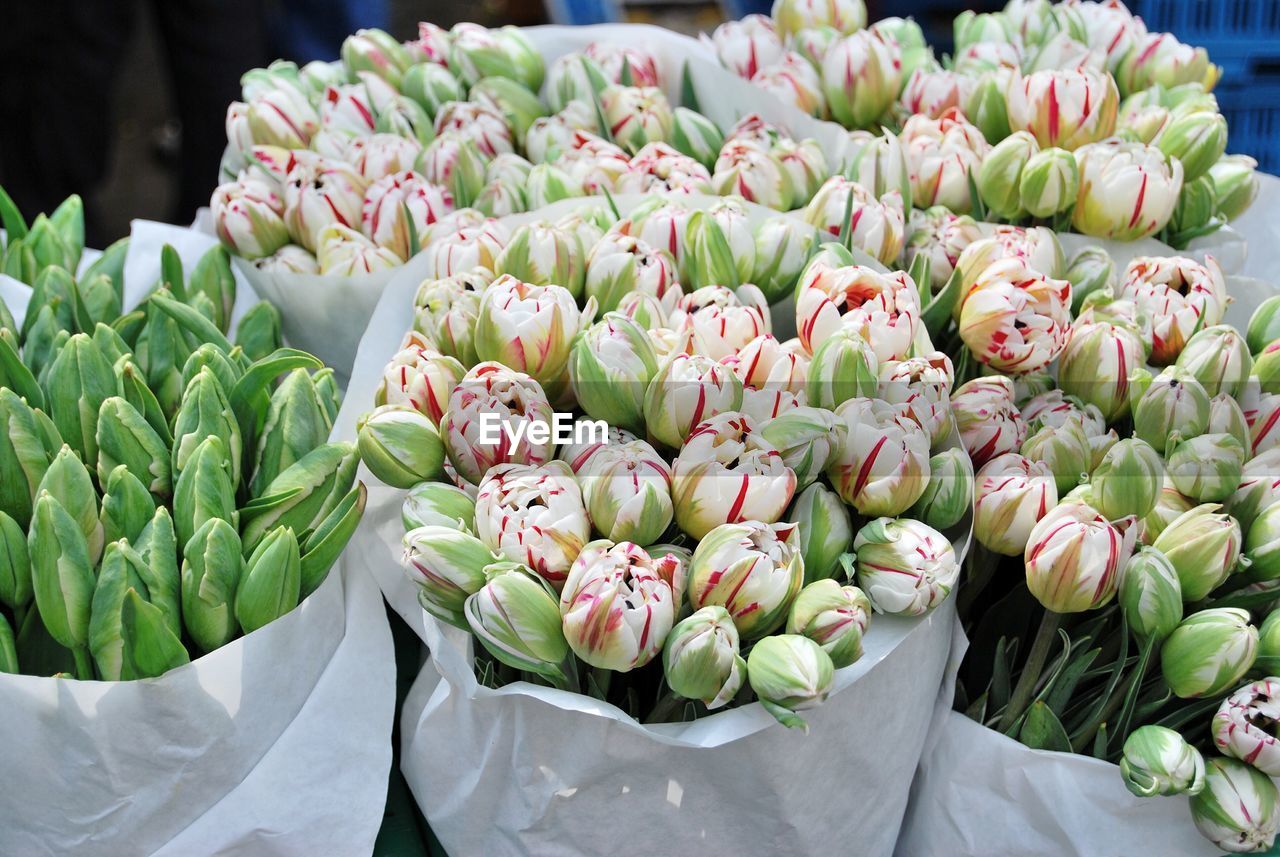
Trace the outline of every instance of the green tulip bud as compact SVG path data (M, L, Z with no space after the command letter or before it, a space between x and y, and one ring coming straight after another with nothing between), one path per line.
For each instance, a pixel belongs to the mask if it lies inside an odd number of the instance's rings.
M402 508L401 518L406 532L425 526L447 527L473 534L475 529L475 501L464 491L451 485L439 482L424 482L412 487L406 495Z
M1240 483L1246 451L1237 439L1227 434L1206 434L1194 438L1176 441L1168 460L1169 475L1179 492L1191 499L1200 502L1220 502L1230 497Z
M780 215L764 220L757 228L755 234L755 264L751 280L763 293L770 304L776 303L784 298L795 289L800 275L816 247L818 236L804 224L793 218Z
M502 114L513 131L517 142L522 146L529 128L536 119L548 115L547 109L536 94L518 81L503 77L486 77L474 84L469 93L468 100L489 105Z
M563 170L551 163L536 164L532 169L524 189L529 211L545 207L562 200L583 196L582 185Z
M1275 295L1263 301L1253 312L1247 328L1246 341L1249 351L1258 356L1266 347L1280 338L1280 295Z
M1078 169L1073 153L1060 148L1050 147L1035 153L1028 160L1021 173L1018 187L1021 207L1034 217L1048 218L1069 209L1076 201L1079 185Z
M1125 326L1101 322L1094 323L1082 322L1075 326L1059 361L1059 384L1064 392L1098 408L1109 422L1119 419L1129 412L1131 397L1131 376L1145 361L1145 349L1138 335Z
M35 278L21 332L24 341L30 339L33 325L39 320L39 309L47 305L53 313L57 329L74 332L78 329L77 316L75 308L77 299L75 282L68 270L62 267L47 267Z
M1199 111L1182 115L1175 113L1154 143L1162 152L1182 162L1185 182L1192 182L1208 172L1218 161L1225 151L1228 133L1226 119L1216 112Z
M712 168L724 143L724 138L718 127L709 119L701 114L684 107L676 107L673 111L673 119L671 143L678 151L699 161L708 169Z
M29 604L33 596L31 570L27 546L27 535L19 524L10 516L0 510L0 602L13 609L24 608Z
M855 586L842 586L833 579L821 579L806 585L791 604L785 632L803 636L818 644L831 659L834 668L839 669L856 662L862 656L862 640L870 620L871 604L865 594Z
M261 301L249 309L241 319L237 327L235 342L250 360L259 360L267 356L282 346L281 317L278 309L266 301Z
M685 247L678 260L684 272L682 281L687 293L708 285L718 285L733 288L748 282L755 268L755 243L744 211L737 203L726 199L706 211L696 211L691 214L685 229Z
M830 689L834 670L832 660L820 646L809 638L794 634L782 634L763 638L753 646L747 660L749 683L765 710L786 726L807 729L807 724L795 712L816 706L824 701Z
M674 626L665 639L663 653L664 676L672 691L684 698L701 700L711 710L726 706L736 696L746 677L748 663L741 657L739 635L728 611L720 605L710 605L695 612Z
M1163 643L1161 650L1161 668L1165 681L1174 694L1183 699L1218 696L1236 685L1254 663L1258 641L1258 630L1251 625L1248 611L1236 608L1218 608L1200 611L1184 619Z
M97 460L96 430L99 411L103 401L116 394L117 388L115 375L110 364L89 335L76 333L58 353L51 366L47 383L49 414L62 436L80 456L82 460L92 462Z
M64 348L71 335L66 329L59 327L54 314L54 305L43 305L38 308L35 322L24 339L23 358L42 385L47 387L48 375L55 359Z
M545 222L537 222L520 226L497 259L495 271L498 275L509 274L522 282L537 286L557 285L567 289L575 299L580 298L584 290L586 267L586 255L579 237L574 233Z
M1211 399L1209 421L1205 434L1225 434L1235 439L1245 452L1247 458L1252 449L1252 444L1248 422L1240 405L1235 399L1225 394L1220 394Z
M155 500L145 486L131 473L126 465L121 464L112 470L104 484L105 488L101 503L100 520L103 528L104 542L109 543L123 539L135 542L144 528L154 517L156 510Z
M96 323L110 323L122 314L121 297L110 277L103 274L89 278L82 278L77 285L80 300L89 319Z
M1213 231L1216 227L1210 227L1216 212L1216 200L1211 179L1206 175L1190 182L1185 182L1180 192L1171 217L1166 228L1170 236L1168 240L1176 247L1183 247L1193 238Z
M1194 504L1178 492L1166 475L1153 508L1142 520L1141 538L1145 544L1152 544L1172 521L1193 508Z
M473 535L445 526L423 526L406 533L403 541L405 550L403 560L406 575L418 586L420 604L428 613L444 622L466 630L468 626L464 610L465 601L486 584L485 568L499 561L486 545Z
M960 448L944 449L930 458L930 479L924 493L907 512L907 516L922 521L937 530L947 530L958 524L973 507L974 475L968 455Z
M1144 518L1155 506L1163 480L1164 463L1158 453L1146 442L1137 438L1126 438L1118 442L1108 450L1090 478L1092 505L1109 520L1116 520L1132 515Z
M103 323L97 323L94 328L92 338L103 354L113 366L118 360L131 352L130 347L115 329Z
M1083 306L1085 299L1091 294L1115 287L1116 281L1115 263L1110 254L1101 247L1092 245L1081 249L1070 261L1064 276L1072 285L1072 312L1077 315Z
M237 479L241 471L241 459L242 441L238 421L231 407L225 390L213 371L206 368L197 373L183 393L181 404L174 419L173 472L180 475L195 448L208 436L217 436L222 440L229 455L231 472Z
M1258 380L1261 391L1273 395L1280 393L1280 341L1273 341L1257 354L1253 362L1253 371Z
M834 410L849 399L877 397L879 366L874 350L856 331L842 328L826 338L815 351L808 370L806 392L809 403L815 407Z
M240 517L245 550L252 550L269 531L285 526L299 533L315 529L336 508L354 484L358 460L355 447L348 443L335 442L320 445L282 472L267 488L263 495L243 508ZM311 590L304 579L302 590L304 598Z
M1228 155L1221 158L1209 169L1208 176L1213 182L1218 216L1229 222L1243 214L1253 202L1259 192L1259 182L1256 171L1257 163L1255 159L1246 155Z
M235 594L235 617L246 634L251 633L290 612L299 604L301 589L301 565L298 542L291 528L279 527L267 535L256 547L245 564L239 587Z
M1125 741L1119 766L1126 787L1137 797L1182 794L1195 795L1201 793L1205 785L1205 763L1201 754L1176 731L1159 725L1145 725L1133 731Z
M1250 562L1247 571L1252 580L1272 580L1280 577L1280 504L1274 503L1262 511L1248 526L1244 543L1244 554Z
M760 429L760 434L781 453L784 464L793 470L797 479L796 489L802 489L821 476L841 447L849 429L832 411L821 408L803 406L790 409L765 423Z
M173 519L166 507L160 505L133 545L145 562L144 578L147 585L148 600L162 610L174 633L181 635L180 598L180 575L178 563L178 542Z
M83 463L68 446L64 445L61 450L54 458L38 486L37 493L48 492L58 501L60 505L76 522L84 536L91 563L96 563L101 554L103 543L103 529L98 517L98 497L88 470Z
M1039 152L1039 148L1034 137L1028 131L1018 131L1007 136L991 149L983 158L975 179L979 194L989 210L1004 219L1013 219L1025 214L1022 191L1022 178L1025 170ZM1041 176L1042 185L1048 176Z
M182 381L184 393L203 368L208 368L213 374L224 393L233 389L243 375L241 368L233 362L221 348L211 343L205 343L194 350L182 366ZM243 355L242 350L236 354Z
M420 482L441 478L443 474L444 447L437 428L430 418L407 406L384 404L362 418L358 430L358 444L360 457L373 474L384 483L399 488L408 488Z
M121 635L124 641L123 657L125 665L123 672L127 677L145 678L156 677L189 662L190 658L178 634L173 631L161 610L156 605L145 600L137 590L129 589L125 595L121 613Z
M1182 591L1177 572L1167 558L1155 548L1143 546L1129 559L1121 575L1119 603L1130 630L1139 641L1162 641L1179 625L1183 617Z
M253 477L250 484L250 494L254 497L262 496L266 487L283 471L307 453L327 440L331 426L311 375L304 369L295 369L272 393L266 419L259 437Z
M854 533L848 509L836 493L822 483L815 482L801 492L792 505L785 519L797 525L799 548L803 561L805 583L833 577L839 572L841 557L851 549Z
M47 436L35 411L10 388L0 386L0 509L14 518L21 526L26 527L30 520L36 490L58 448L62 446L60 442L51 450L46 446Z
M1073 414L1057 427L1045 425L1027 439L1021 449L1022 455L1033 461L1042 461L1048 465L1053 474L1059 496L1065 495L1086 478L1091 469L1092 454L1081 419Z
M1227 578L1236 565L1240 553L1241 535L1239 524L1228 515L1220 513L1221 506L1211 503L1193 507L1168 523L1151 544L1165 555L1177 570L1185 602L1194 602L1203 599Z
M1231 758L1211 758L1206 764L1205 788L1190 799L1192 819L1200 833L1222 850L1243 853L1266 851L1273 846L1280 821L1280 793L1271 778L1252 766Z
M210 518L223 518L234 524L238 522L235 498L235 478L230 469L230 462L223 440L216 436L209 436L196 446L188 458L186 464L176 483L173 502L173 516L178 543L185 545L199 528Z
M588 515L596 530L611 541L649 544L660 538L670 525L674 514L670 469L652 447L638 440L634 445L635 453L620 449L615 452L603 448L599 457L593 456L589 469L584 466L578 474Z
M103 401L99 413L96 438L98 447L97 470L100 483L106 484L112 472L122 465L151 493L158 497L168 497L172 491L172 476L168 447L141 414L125 398L114 396Z
M548 583L521 566L499 567L495 574L464 602L463 614L471 630L494 658L514 668L537 673L551 681L563 684L568 680L562 665L570 653L563 631L558 599Z
M83 651L87 645L90 608L95 586L94 568L82 530L74 519L51 493L42 490L36 501L28 539L28 547L35 600L43 625L54 640L70 649Z
M1272 610L1263 621L1259 629L1259 641L1255 668L1259 673L1269 676L1277 674L1280 669L1280 610Z
M225 333L229 328L231 316L236 297L236 284L230 261L230 255L224 246L216 245L201 255L192 269L187 284L188 294L199 294L208 298L213 310L210 318L219 330Z
M636 322L618 313L607 313L604 318L587 329L573 344L568 365L569 381L579 405L588 415L640 434L644 432L644 395L658 368L657 356L647 332Z
M989 141L1003 141L1011 137L1007 106L1006 86L1009 76L1001 70L993 70L978 75L977 80L964 105L964 113L982 133L984 138ZM999 188L1006 193L1008 188L1002 182ZM989 153L984 159L984 163L990 157ZM1013 187L1016 192L1017 185L1015 180Z
M1133 407L1134 421L1134 435L1149 443L1158 451L1169 452L1169 439L1175 432L1181 437L1194 437L1204 433L1208 423L1210 407L1210 397L1201 382L1189 373L1177 367L1168 367L1157 376L1144 391L1133 390L1140 396Z
M188 634L202 651L210 652L230 642L240 629L234 614L236 591L244 570L242 543L234 527L222 519L211 519L201 526L184 548L181 575L181 593L183 620Z
M131 591L147 594L146 583L141 572L146 564L143 558L126 540L107 544L92 597L92 604L89 621L89 647L99 674L104 680L115 681L140 677L125 673L124 651L125 643L122 633L122 612L126 593Z
M1280 501L1280 449L1273 448L1254 457L1244 464L1239 486L1225 504L1225 510L1238 521L1243 531L1247 533L1255 520L1266 510Z
M1243 395L1253 364L1245 338L1229 325L1215 325L1200 330L1190 338L1177 358L1175 365L1198 380L1210 396L1225 394L1238 399Z
M18 674L20 670L12 627L4 616L0 614L0 673Z
M141 371L128 354L119 359L113 367L120 395L141 414L167 447L172 446L172 436L168 418L155 395L148 386Z
M444 103L464 100L464 93L461 83L445 66L435 63L425 62L412 65L404 72L401 81L401 92L415 101L433 118Z

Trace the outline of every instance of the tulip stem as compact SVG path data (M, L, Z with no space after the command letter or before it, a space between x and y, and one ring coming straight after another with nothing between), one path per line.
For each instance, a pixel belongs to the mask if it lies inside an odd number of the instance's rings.
M1053 644L1056 638L1061 615L1053 611L1046 610L1042 619L1020 676L1011 698L999 723L999 731L1007 733L1029 705Z
M671 716L678 711L686 700L673 692L669 691L664 694L644 721L646 723L661 723L668 722Z
M78 680L93 680L94 676L92 664L88 648L82 646L77 647L72 650L75 661L75 675Z

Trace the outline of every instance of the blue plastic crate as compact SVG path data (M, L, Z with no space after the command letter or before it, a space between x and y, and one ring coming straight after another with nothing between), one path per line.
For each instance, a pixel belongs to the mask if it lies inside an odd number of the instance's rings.
M1274 174L1280 173L1280 81L1243 83L1224 80L1214 91L1221 110L1228 123L1229 133L1228 151L1232 153L1247 154L1257 159L1262 170Z

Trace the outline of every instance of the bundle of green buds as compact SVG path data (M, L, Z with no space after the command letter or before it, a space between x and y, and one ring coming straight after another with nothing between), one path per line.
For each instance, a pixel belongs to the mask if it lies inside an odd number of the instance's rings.
M1276 651L1280 596L1280 390L1273 367L1280 350L1279 297L1259 305L1244 333L1222 322L1228 299L1226 281L1214 258L1136 257L1117 275L1107 259L1086 251L1066 265L1059 252L1038 254L1025 233L975 241L960 253L949 288L958 294L958 309L934 317L965 376L950 405L975 466L974 536L980 546L972 553L959 607L971 645L960 674L956 705L969 716L1034 748L1086 754L1119 763L1126 785L1138 796L1189 794L1196 827L1222 850L1250 853L1270 849L1280 823L1280 794L1276 788ZM1086 292L1081 301L1072 297L1075 282Z
M278 316L269 304L258 304L241 318L234 343L228 336L236 288L226 251L215 246L186 274L175 251L164 248L161 281L137 308L122 313L125 241L118 242L75 278L63 264L76 264L84 228L74 200L26 230L15 209L0 197L8 239L5 256L26 257L22 271L36 270L22 324L0 303L0 671L115 681L158 676L283 616L320 585L352 534L364 508L364 488L354 482L357 458L353 445L326 442L341 397L330 372L309 355L281 347ZM64 247L57 259L47 255L51 246Z
M814 227L729 197L700 209L662 197L641 202L623 217L609 205L584 204L560 219L523 222L489 266L451 269L452 260L487 258L481 238L457 237L427 251L437 268L418 290L412 329L386 367L357 437L368 470L388 485L409 490L403 504L405 567L429 616L475 635L479 679L491 686L524 679L596 696L647 722L689 719L756 700L784 724L803 727L801 712L826 698L837 671L859 659L872 612L920 617L947 600L960 569L956 550L971 503L972 476L948 419L951 363L928 344L912 277L886 273L842 243L822 243ZM817 320L794 338L780 341L769 306L797 292Z
M701 114L687 78L678 107L668 101L656 56L642 46L595 42L549 64L520 30L460 24L449 32L423 22L418 39L402 44L380 30L361 30L345 41L340 62L297 65L281 60L243 75L242 100L230 104L227 115L228 148L211 205L216 230L227 250L272 272L357 275L400 266L438 236L485 226L492 218L536 209L565 198L610 193L732 193L783 210L804 206L830 170L823 152L813 140L797 141L776 130L750 137L720 127Z

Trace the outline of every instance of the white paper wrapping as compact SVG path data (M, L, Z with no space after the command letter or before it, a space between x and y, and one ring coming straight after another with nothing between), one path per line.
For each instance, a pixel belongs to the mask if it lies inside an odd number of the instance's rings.
M1242 237L1248 245L1248 257L1241 272L1246 276L1274 282L1280 281L1280 178L1266 173L1259 175L1260 190L1258 196L1251 207L1230 225Z
M1099 246L1106 250L1115 262L1117 278L1121 278L1125 268L1132 259L1141 256L1184 256L1203 262L1206 255L1213 255L1225 275L1239 274L1244 266L1246 255L1252 248L1247 248L1245 239L1231 227L1224 227L1212 235L1193 241L1186 249L1179 251L1153 238L1146 238L1131 242L1095 238L1074 233L1057 233L1068 261L1086 246Z
M0 853L6 855L220 855L352 855L370 852L383 817L395 700L393 647L378 589L366 575L352 571L346 557L334 566L324 583L297 610L247 636L156 679L127 682L78 681L29 676L0 676L0 733L9 749L0 759ZM157 279L159 245L174 243L188 269L215 239L178 227L136 222L126 267L126 305L134 305ZM14 284L0 281L0 294L7 299Z
M479 687L473 674L470 635L438 623L418 606L415 587L402 572L400 507L405 492L378 485L370 476L369 508L347 554L353 566L375 577L392 606L426 642L433 658L422 670L402 712L402 769L434 832L452 857L540 854L573 855L715 853L817 855L856 844L857 855L891 855L911 779L937 708L955 622L951 601L923 619L875 616L862 660L838 673L827 703L804 714L811 734L783 728L757 703L685 724L641 725L614 706L587 697L520 682L495 690ZM392 280L372 317L356 359L349 394L335 425L335 437L354 438L357 418L369 409L383 368L412 322L412 301L422 274L407 270ZM583 203L568 199L542 210L503 219L511 227L532 219L555 219ZM647 197L620 196L614 201L624 214ZM793 326L783 305L775 308L776 327ZM706 208L716 197L684 197L690 207ZM748 204L753 224L774 213ZM967 547L967 532L956 545L961 555Z

